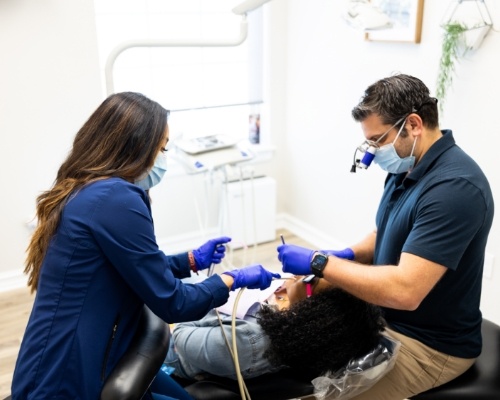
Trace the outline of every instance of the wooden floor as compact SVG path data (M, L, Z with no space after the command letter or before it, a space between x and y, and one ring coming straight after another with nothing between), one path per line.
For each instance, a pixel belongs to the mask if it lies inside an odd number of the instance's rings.
M28 288L0 293L0 391L0 399L3 399L10 394L10 388L13 370L22 338L33 302L34 296L30 294Z
M0 293L0 400L10 395L10 387L15 363L22 338L31 309L34 298L27 288ZM215 272L220 272L222 268L227 269L257 263L262 264L265 268L277 272L281 272L281 265L277 258L276 248L281 242L280 235L282 234L287 243L305 246L311 246L288 231L278 230L277 237L275 241L262 244L245 249L229 250L225 259L225 265L217 268Z

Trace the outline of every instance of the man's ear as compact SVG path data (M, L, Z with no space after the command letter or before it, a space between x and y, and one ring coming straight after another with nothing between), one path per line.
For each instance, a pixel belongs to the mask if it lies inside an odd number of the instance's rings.
M423 122L421 118L418 114L414 113L411 113L407 118L407 129L410 134L414 137L416 137L421 135L424 127L423 126Z

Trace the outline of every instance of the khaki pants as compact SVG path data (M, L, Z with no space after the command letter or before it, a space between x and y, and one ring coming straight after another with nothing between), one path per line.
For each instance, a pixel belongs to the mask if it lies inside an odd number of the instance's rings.
M454 357L444 354L430 348L415 340L400 334L390 329L386 329L386 334L402 343L394 367L372 387L354 398L356 400L402 400L443 384L460 375L472 366L476 359L466 359Z

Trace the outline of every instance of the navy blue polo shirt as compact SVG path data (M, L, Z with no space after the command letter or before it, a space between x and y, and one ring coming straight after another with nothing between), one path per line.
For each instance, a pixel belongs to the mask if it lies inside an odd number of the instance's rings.
M405 311L385 308L385 317L390 327L396 331L420 341L441 352L457 357L472 358L479 356L482 347L480 302L485 248L494 213L494 205L489 183L478 165L457 145L450 130L445 130L442 137L436 141L409 174L389 174L386 180L385 187L376 217L377 233L374 265L397 265L402 252L410 253L445 266L448 270L415 311Z

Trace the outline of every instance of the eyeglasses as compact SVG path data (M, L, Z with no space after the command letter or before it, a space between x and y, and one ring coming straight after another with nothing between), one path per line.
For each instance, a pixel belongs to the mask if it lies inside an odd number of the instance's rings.
M356 172L356 168L360 168L367 169L370 165L374 158L377 150L378 150L380 141L386 137L389 133L394 128L408 117L408 115L401 118L379 137L376 141L370 140L365 140L361 145L357 147L354 154L353 163L351 170L352 174ZM360 159L355 157L359 151L365 155Z

